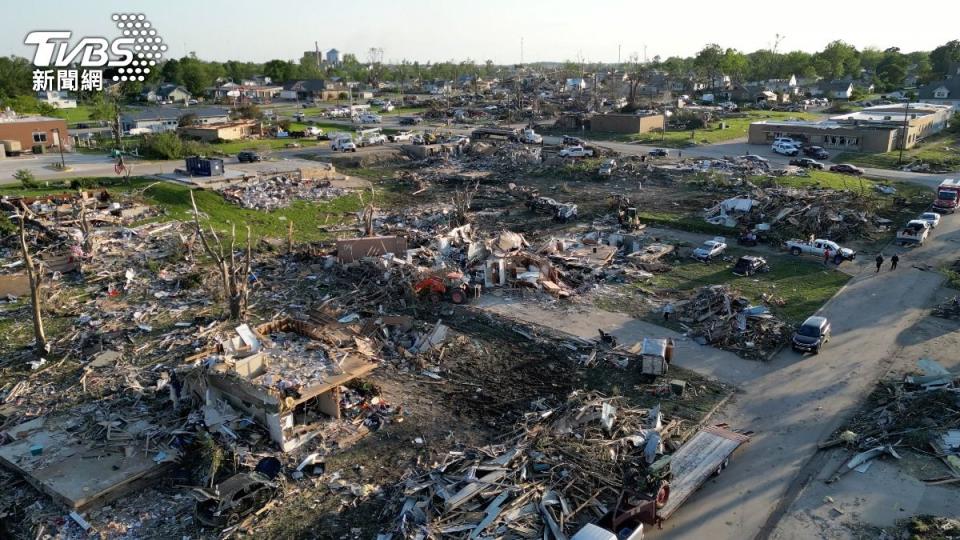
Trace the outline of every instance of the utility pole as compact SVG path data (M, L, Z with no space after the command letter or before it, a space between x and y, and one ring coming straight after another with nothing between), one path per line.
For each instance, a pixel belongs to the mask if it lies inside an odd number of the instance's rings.
M618 68L621 62L621 55L622 43L618 43L618 62L617 60Z
M908 116L909 112L910 101L909 98L906 102L903 126L901 130L901 142L898 160L898 165L902 165L903 161L903 155L907 141L907 139L909 128L909 120Z
M521 67L524 63L524 39L521 35L520 42L520 61Z
M57 144L59 151L61 159L61 169L64 170L66 169L64 156L63 149L63 137L60 132L58 127L52 130L57 134Z

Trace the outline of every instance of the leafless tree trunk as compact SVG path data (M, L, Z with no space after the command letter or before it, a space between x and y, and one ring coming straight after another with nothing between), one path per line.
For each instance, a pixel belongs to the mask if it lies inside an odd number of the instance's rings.
M190 194L197 234L206 252L215 262L219 271L223 288L228 304L230 318L234 320L241 320L246 314L249 293L248 284L252 254L252 233L248 224L247 229L247 241L245 258L241 261L237 260L235 247L236 237L235 224L231 224L231 236L229 249L225 250L223 245L212 226L208 229L216 244L216 251L208 240L200 222L199 215L192 190Z
M28 274L31 292L32 313L34 326L35 346L38 352L49 352L43 324L41 310L41 290L43 271L41 263L35 265L26 241L26 230L25 225L26 215L28 211L25 205L21 201L21 214L19 222L19 236L22 253Z
M82 247L85 257L91 257L95 254L96 248L95 240L93 236L92 231L86 212L86 206L85 201L81 198L78 211L78 218L79 226L83 236L82 243Z
M467 213L471 208L472 200L478 189L479 180L472 188L468 186L461 190L456 191L453 197L453 201L455 212L454 216L457 226L465 225L468 221L467 217Z
M364 231L364 236L369 237L375 236L373 221L376 208L374 205L374 190L371 188L370 202L365 206L359 217ZM363 202L363 197L361 192L360 199L361 205Z

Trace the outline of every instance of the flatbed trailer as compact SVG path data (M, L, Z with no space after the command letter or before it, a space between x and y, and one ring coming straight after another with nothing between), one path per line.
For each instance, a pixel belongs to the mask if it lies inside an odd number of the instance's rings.
M733 453L743 444L749 440L749 436L717 426L711 426L702 429L670 456L671 479L669 485L669 498L663 506L657 510L657 516L661 522L667 519L698 489L710 478L724 469Z
M675 512L709 479L722 471L735 451L750 439L748 435L729 430L720 426L702 428L672 455L662 457L650 466L645 479L639 478L627 484L634 487L624 491L613 508L598 521L595 528L610 531L642 531L643 524L658 526Z

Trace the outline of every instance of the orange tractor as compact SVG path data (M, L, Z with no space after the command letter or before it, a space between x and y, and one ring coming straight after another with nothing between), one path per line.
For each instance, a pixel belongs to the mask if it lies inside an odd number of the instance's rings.
M432 275L418 282L414 287L415 294L419 296L426 292L431 301L435 303L439 302L441 298L445 298L455 304L464 304L468 302L470 298L470 287L467 280L461 272L450 272L444 277L436 275Z

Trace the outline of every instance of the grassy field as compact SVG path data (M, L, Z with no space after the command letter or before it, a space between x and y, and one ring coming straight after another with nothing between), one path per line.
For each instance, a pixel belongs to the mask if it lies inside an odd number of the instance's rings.
M879 182L865 178L851 175L812 169L807 169L808 176L785 176L772 178L766 177L750 177L751 181L758 184L771 183L779 187L825 188L839 190L849 190L856 191L860 190L873 192L876 184L888 185L892 182ZM909 186L905 184L898 184L898 188Z
M90 120L91 109L85 105L79 105L75 108L71 109L58 109L54 114L54 115L67 121L68 126L80 122L84 122Z
M286 239L288 222L294 223L294 239L299 242L324 240L330 236L319 228L353 218L344 215L361 209L360 196L351 194L326 202L317 203L302 201L294 202L290 207L270 212L244 209L228 202L219 194L213 191L195 190L195 197L199 210L209 218L211 224L221 231L228 231L230 222L236 224L239 239L246 239L246 225L251 226L251 231L256 239L272 238ZM143 178L132 179L130 185L118 185L107 188L112 192L127 192L140 191L145 203L165 208L166 214L160 220L191 220L192 216L189 194L190 187ZM37 195L72 191L67 184L59 183L40 189L27 190L12 186L0 186L0 195Z
M754 302L760 302L763 293L781 298L786 302L783 306L771 306L773 311L791 323L798 323L821 307L829 299L850 279L848 275L810 259L784 255L764 255L771 267L771 272L747 277L736 276L731 272L738 257L750 252L735 248L728 248L726 260L717 260L705 263L689 258L681 259L670 272L656 275L647 286L687 291L714 284L728 284Z
M903 154L903 163L907 164L916 161L928 162L934 170L945 171L960 171L960 134L954 133L941 133L922 142L912 148L905 150ZM837 155L833 161L853 163L860 166L887 169L896 169L900 167L899 156L899 151L885 153L869 154L848 152Z

